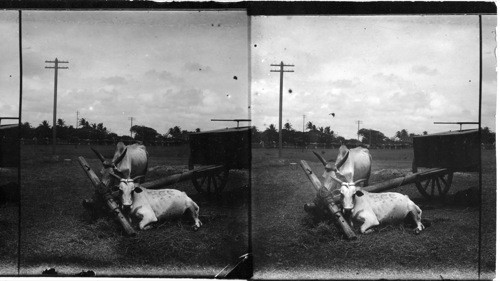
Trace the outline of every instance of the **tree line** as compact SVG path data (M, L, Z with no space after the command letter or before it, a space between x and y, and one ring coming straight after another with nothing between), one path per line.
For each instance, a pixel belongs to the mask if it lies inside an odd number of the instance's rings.
M334 133L329 126L325 127L318 127L311 122L308 122L306 128L303 132L293 129L290 123L285 123L282 130L282 137L283 145L288 146L304 146L308 144L319 144L327 147L338 146L345 144L352 147L356 146L377 147L395 146L410 147L415 136L428 135L427 131L422 132L422 134L410 133L405 129L396 132L394 136L389 137L377 130L364 128L360 129L358 133L360 140L356 139L347 139ZM278 130L274 124L270 124L264 131L259 131L256 127L252 127L252 143L259 143L263 146L272 147L277 145L279 140L279 134ZM493 144L495 141L495 133L490 131L489 127L484 127L481 132L482 142L485 144Z
M104 144L113 144L119 141L130 143L139 141L147 145L162 145L181 144L187 142L192 131L182 130L180 126L174 126L162 135L154 129L146 126L135 125L130 128L132 136L126 135L120 136L108 130L103 123L90 123L87 119L81 118L78 127L67 126L64 120L58 119L56 123L56 131L58 143L83 143L88 142ZM282 132L282 138L284 146L304 146L308 144L321 144L328 147L344 144L351 146L363 145L369 147L382 147L390 145L411 146L414 137L428 134L426 130L420 134L410 133L405 129L396 132L394 136L388 137L381 132L373 129L362 128L358 132L360 139L347 139L334 133L330 126L319 127L309 121L304 131L295 130L290 123L285 123ZM27 122L23 123L20 128L21 141L33 141L40 144L48 144L52 142L52 127L45 119L36 128ZM255 126L251 126L251 137L253 143L268 147L278 146L279 138L279 132L274 124L270 124L264 131L259 131ZM481 136L483 144L495 144L495 133L485 126L481 132ZM199 127L193 132L200 132Z
M58 119L56 123L56 137L58 143L69 143L71 144L84 143L113 144L119 141L130 143L139 141L147 145L181 144L187 142L190 132L186 130L182 130L180 126L175 126L171 128L164 134L160 134L154 129L146 126L138 125L132 126L130 130L132 135L118 135L108 130L103 123L90 123L87 119L83 118L79 122L79 126L76 128L71 125L68 127L63 119ZM21 124L20 129L21 142L34 142L38 144L47 144L52 143L52 126L44 119L38 126L34 127L28 122ZM199 127L194 132L200 132Z

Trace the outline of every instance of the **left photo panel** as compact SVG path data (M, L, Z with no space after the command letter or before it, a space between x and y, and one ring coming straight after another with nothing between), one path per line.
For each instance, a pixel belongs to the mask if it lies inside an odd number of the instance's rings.
M249 62L248 39L249 21L244 11L22 11L22 57L23 75L21 167L21 211L19 272L21 276L70 276L219 277L247 278L251 276L251 267L247 261L249 252L250 144L248 82ZM17 14L13 13L13 34L15 38ZM9 24L7 12L3 22Z
M20 197L19 178L19 116L20 90L20 80L19 39L19 13L16 11L0 11L0 29L2 36L2 44L0 44L0 59L2 62L0 69L0 276L12 276L18 274L19 231L19 201Z

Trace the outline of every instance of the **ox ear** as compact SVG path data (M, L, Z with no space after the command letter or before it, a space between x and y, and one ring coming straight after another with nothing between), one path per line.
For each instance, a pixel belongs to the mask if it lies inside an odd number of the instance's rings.
M338 170L335 164L331 162L327 162L325 166L325 170L329 172L330 171L336 171Z
M134 190L135 193L141 193L143 191L140 187L136 187Z
M119 142L117 143L116 152L121 153L122 153L125 148L125 146L123 142Z
M361 191L359 190L357 191L356 191L355 195L359 197L363 196L365 194Z

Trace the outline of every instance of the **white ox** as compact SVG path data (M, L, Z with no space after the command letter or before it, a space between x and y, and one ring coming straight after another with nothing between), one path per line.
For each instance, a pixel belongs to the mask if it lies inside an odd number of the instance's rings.
M333 179L336 174L340 174L342 178L344 178L346 182L351 182L356 181L357 184L361 179L364 183L364 187L368 185L369 179L371 172L371 167L372 159L368 149L362 147L358 147L349 150L344 144L339 149L339 151L335 163L329 162L327 163L319 154L315 153L315 154L325 165L325 172L322 174L325 179L324 185L325 189L320 189L313 203L306 203L304 206L305 211L314 213L318 205L321 205L322 198L328 194L323 193L323 190L329 192L338 191L341 185L340 185Z
M339 149L339 153L336 160L334 164L332 163L327 163L325 166L325 172L322 176L328 181L324 183L327 187L331 187L332 182L330 180L331 177L327 176L328 174L333 173L340 173L346 178L348 182L355 182L363 178L364 186L368 186L369 179L371 172L371 167L372 159L368 149L361 147L357 147L349 150L344 144ZM337 187L333 189L337 189Z
M112 161L107 160L98 152L95 149L91 148L101 161L103 165L103 170L101 171L102 177L102 182L107 186L112 186L118 184L110 174L111 173L117 174L122 178L135 178L141 176L140 183L144 182L147 171L148 163L148 154L144 145L136 144L125 146L123 142L118 142Z
M156 190L143 188L133 183L138 177L131 179L130 178L124 179L112 173L111 174L120 180L119 187L121 195L121 204L126 213L132 221L139 219L139 228L142 230L152 228L151 224L157 221L175 217L179 217L188 211L194 222L193 229L197 230L202 224L198 217L199 215L199 206L189 197L183 192L173 189L160 189Z
M393 192L377 193L362 191L360 187L355 186L358 182L347 182L340 180L336 177L332 178L341 184L339 192L341 196L341 204L344 210L350 217L352 226L352 220L362 223L360 230L363 234L372 232L373 228L381 224L389 224L400 223L410 216L416 227L414 230L417 235L425 228L421 221L421 217L422 211L418 206L405 195ZM342 175L337 174L340 178Z

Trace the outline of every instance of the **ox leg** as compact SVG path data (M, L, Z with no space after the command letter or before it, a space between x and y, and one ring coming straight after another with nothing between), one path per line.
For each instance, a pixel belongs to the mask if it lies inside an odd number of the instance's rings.
M153 210L149 207L144 206L139 208L136 212L136 216L141 218L140 222L139 223L139 228L142 230L146 230L152 228L151 222L152 223L157 222L158 220Z
M193 229L196 231L197 230L202 226L202 222L199 219L199 207L193 200L189 198L186 203L187 205L187 210L190 214L194 221Z
M364 234L368 234L374 231L373 227L377 226L380 224L375 214L370 212L364 211L363 211L355 218L359 221L363 222L360 228L361 233Z
M416 227L414 230L415 234L419 234L421 231L425 229L425 226L422 224L421 219L422 210L414 203L415 202L409 201L408 206L411 216L415 223Z

